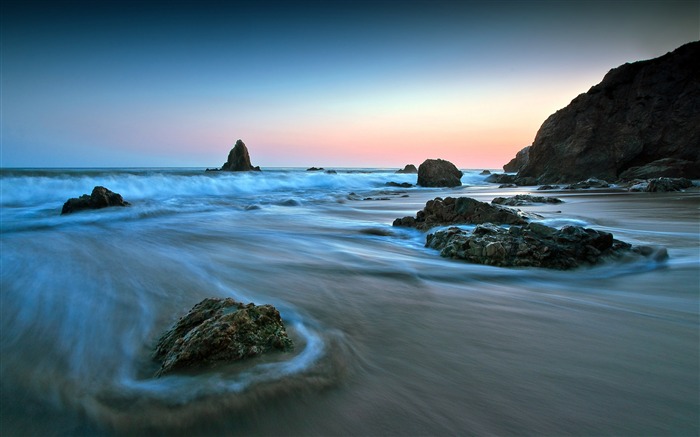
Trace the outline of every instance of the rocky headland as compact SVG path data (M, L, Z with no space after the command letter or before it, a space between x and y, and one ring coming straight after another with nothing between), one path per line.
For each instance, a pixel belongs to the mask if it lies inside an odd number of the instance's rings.
M62 208L61 214L68 214L82 210L93 209L98 209L115 206L125 207L130 205L128 202L124 201L121 195L113 192L102 186L95 186L90 195L84 194L77 198L71 198L66 201Z
M288 351L293 350L293 344L287 333L277 309L270 305L243 304L230 298L207 298L197 304L168 331L159 340L152 358L162 364L156 375L161 376L178 370L202 368L252 357L275 350Z
M553 114L543 123L527 153L526 162L520 166L517 155L514 163L506 165L509 171L518 167L517 180L529 178L539 184L572 183L593 178L612 181L666 177L696 179L700 178L700 61L700 42L691 42L659 58L625 64L609 71L601 82L577 97L567 106ZM517 154L524 159L522 151Z

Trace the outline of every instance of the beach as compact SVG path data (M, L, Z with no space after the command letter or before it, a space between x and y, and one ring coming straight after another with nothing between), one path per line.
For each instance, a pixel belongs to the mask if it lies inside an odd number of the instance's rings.
M465 170L461 188L391 187L388 182L415 184L416 175L394 173L395 169L338 169L332 174L295 168L264 169L258 173L205 173L203 169L103 169L1 170L1 281L1 407L3 435L697 435L699 428L700 328L700 192L636 193L620 189L535 191L536 187L498 188L476 170ZM525 193L559 197L564 203L518 207L549 226L578 225L608 232L626 243L666 247L668 260L630 259L567 271L536 268L507 268L478 265L440 257L439 252L425 247L426 232L391 226L394 219L415 214L432 198L468 196L483 201ZM225 297L277 307L296 346L293 352L272 354L202 372L186 372L155 378L158 365L150 358L158 337L205 297ZM90 191L99 184L119 193L132 205L60 216L62 202Z

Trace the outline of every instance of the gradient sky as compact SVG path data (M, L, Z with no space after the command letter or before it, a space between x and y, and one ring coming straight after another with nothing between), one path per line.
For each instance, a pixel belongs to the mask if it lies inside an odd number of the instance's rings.
M254 166L398 167L430 158L446 158L462 168L499 168L533 140L540 125L548 116L600 81L608 70L624 63L657 57L683 44L700 39L700 1L437 1L253 2L241 5L225 1L113 2L56 1L49 4L27 1L2 2L1 103L1 167L79 167L220 166L238 137L247 144Z

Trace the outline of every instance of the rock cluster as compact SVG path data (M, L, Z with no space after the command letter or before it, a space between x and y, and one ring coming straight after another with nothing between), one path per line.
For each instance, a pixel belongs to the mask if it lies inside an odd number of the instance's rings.
M467 197L454 198L450 197L443 199L438 197L427 202L423 210L417 212L416 218L410 216L398 218L393 222L393 226L412 227L421 230L427 230L436 226L445 226L453 224L479 224L488 222L502 224L526 224L526 219L520 211L483 202Z
M691 180L683 178L656 178L644 181L635 181L633 185L630 186L629 191L656 192L666 192L681 191L693 186L693 182Z
M106 188L101 186L95 186L91 194L89 195L85 194L77 198L70 198L63 205L61 214L67 214L87 209L98 209L113 206L129 206L128 202L124 201L121 195L113 192Z
M585 265L594 265L606 259L622 257L626 254L635 254L662 260L668 257L666 250L647 247L634 248L627 243L614 239L612 234L576 226L566 226L559 230L537 223L530 223L524 226L511 226L507 229L489 224L479 225L471 232L455 227L427 235L426 246L440 251L441 256L459 259L474 263L506 267L523 267L527 266L566 270Z
M700 42L696 41L683 45L674 51L655 59L625 64L608 72L601 83L575 98L569 105L550 116L541 126L528 153L528 161L518 172L518 178L535 177L539 183L569 183L592 177L613 181L638 178L669 177L700 178L700 107L697 103L700 99Z
M153 357L162 363L156 375L161 376L177 370L206 367L219 363L239 360L268 352L273 350L288 351L293 348L293 343L288 337L278 310L270 305L243 304L230 298L208 298L195 305L188 314L179 320L175 326L164 334L158 342Z
M562 203L561 199L554 197L539 196L535 196L527 194L521 194L510 197L497 197L493 199L491 203L494 204L510 206L518 206L529 205L537 203L554 204Z
M452 187L461 186L461 178L463 174L454 164L448 161L440 159L427 159L419 166L418 170L417 185L425 187Z
M260 171L260 166L252 166L248 150L246 146L241 139L236 141L234 146L230 151L228 157L227 162L222 165L221 171Z
M606 181L595 178L589 178L589 179L571 184L567 185L562 189L573 190L581 189L602 188L609 188L610 184Z

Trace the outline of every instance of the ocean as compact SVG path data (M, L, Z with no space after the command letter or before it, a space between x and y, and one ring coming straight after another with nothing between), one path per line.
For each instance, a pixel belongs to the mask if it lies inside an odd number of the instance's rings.
M526 187L500 189L475 170L465 170L462 188L392 187L387 182L416 184L416 175L395 174L393 169L337 169L335 174L292 168L263 169L260 173L227 173L165 168L155 169L0 169L0 312L0 435L321 435L697 435L699 431L700 325L700 192L634 193L616 189L536 192L561 198L563 204L523 206L519 209L539 214L542 222L555 227L573 224L612 232L616 238L634 244L667 247L669 260L627 260L570 271L482 266L444 258L425 246L425 232L390 226L395 218L413 215L434 197L466 196L485 201L531 191ZM151 354L159 336L205 297L225 297L277 307L296 346L293 352L272 354L202 372L187 372L158 378ZM132 205L61 215L61 206L69 198L88 193L98 184L120 194Z

